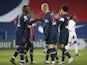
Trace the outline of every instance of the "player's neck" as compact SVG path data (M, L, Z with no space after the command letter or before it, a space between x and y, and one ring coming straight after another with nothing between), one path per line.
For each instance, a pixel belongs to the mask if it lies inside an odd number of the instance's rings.
M67 12L63 12L63 14L69 14Z
M28 16L29 15L28 12L22 12Z
M45 14L50 11L48 9L47 11L46 9Z

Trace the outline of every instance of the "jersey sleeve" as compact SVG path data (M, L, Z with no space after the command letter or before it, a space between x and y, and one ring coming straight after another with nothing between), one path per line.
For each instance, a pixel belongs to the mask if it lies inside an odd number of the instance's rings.
M59 20L62 25L63 25L63 24L65 21L65 17L63 15Z
M28 17L25 15L22 17L24 18L24 22L27 22L28 21Z
M28 26L29 24L30 26L30 19L29 21L30 18L28 16L24 15L23 18L24 22L27 28Z
M35 20L30 21L29 24L29 25L33 25L32 24L37 22L36 18Z
M68 14L65 14L61 16L60 21L61 23L62 21L61 25L61 28L67 28L70 17L69 18Z
M28 16L24 16L24 21L26 24L27 25L31 25L36 22L36 19L31 21L30 22L30 18Z
M64 17L60 18L60 22L64 22L66 20L63 18Z
M20 27L20 15L17 15L16 20L15 18L15 23L14 24L18 27Z

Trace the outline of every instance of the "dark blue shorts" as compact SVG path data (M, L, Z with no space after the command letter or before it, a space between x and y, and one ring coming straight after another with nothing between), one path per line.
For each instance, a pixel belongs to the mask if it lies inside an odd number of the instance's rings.
M69 34L68 29L64 29L66 30L62 30L60 33L59 40L59 44L63 44L66 45L68 44L68 40Z

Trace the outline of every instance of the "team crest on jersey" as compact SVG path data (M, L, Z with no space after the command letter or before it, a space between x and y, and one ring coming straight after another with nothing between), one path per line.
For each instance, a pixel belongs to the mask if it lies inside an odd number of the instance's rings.
M28 20L27 16L24 16L24 23L27 19Z

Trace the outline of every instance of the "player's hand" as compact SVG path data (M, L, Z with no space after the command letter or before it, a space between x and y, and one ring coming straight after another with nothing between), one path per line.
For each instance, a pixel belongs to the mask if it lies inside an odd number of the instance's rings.
M32 25L34 28L37 24L38 23L33 23Z

